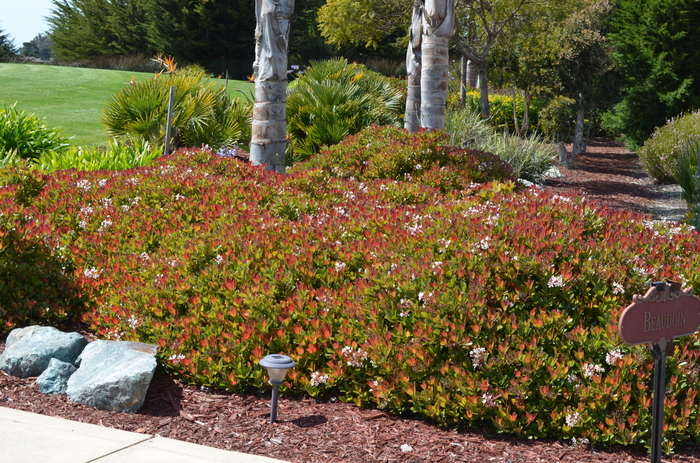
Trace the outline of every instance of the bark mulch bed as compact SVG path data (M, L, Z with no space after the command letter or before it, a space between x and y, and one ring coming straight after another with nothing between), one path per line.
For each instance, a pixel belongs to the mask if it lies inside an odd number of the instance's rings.
M634 463L650 461L644 450L623 448L601 449L574 445L569 442L519 439L482 430L456 431L440 428L428 422L389 415L377 410L363 409L341 402L319 402L306 398L284 397L280 399L278 422L269 426L269 393L258 395L230 395L185 386L165 375L154 377L143 408L136 414L106 412L68 401L65 396L47 396L38 391L33 378L19 379L0 372L0 406L7 407L145 434L152 434L223 449L266 456L296 463L347 463L371 461L388 462L578 462ZM677 206L677 197L665 195L642 171L636 156L610 140L592 140L587 154L580 156L574 169L560 168L563 177L549 180L546 187L555 191L580 193L610 208L629 210L659 218L659 206L673 206L660 209L670 210ZM683 447L663 460L669 463L700 462L700 447Z

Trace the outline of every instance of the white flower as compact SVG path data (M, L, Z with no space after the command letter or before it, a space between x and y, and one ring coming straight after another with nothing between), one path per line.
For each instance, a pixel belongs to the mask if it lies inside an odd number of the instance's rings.
M101 222L101 226L99 230L98 229L98 233L102 233L108 229L113 225L113 222L108 218Z
M567 382L571 384L576 384L579 382L579 378L574 374L571 374L567 375Z
M92 185L91 184L88 180L83 179L79 181L78 181L76 185L79 189L81 189L86 192L90 189Z
M89 206L85 206L80 209L80 214L85 215L83 216L88 216L94 213L94 211L93 207Z
M580 415L578 412L574 412L566 415L566 422L567 426L572 427L576 426L579 423L580 419Z
M360 348L356 350L349 346L345 346L341 352L345 358L348 366L362 367L364 362L367 358L367 353Z
M482 347L476 347L470 351L470 355L474 368L478 368L482 366L488 356L486 349Z
M174 199L177 201L184 200L185 198L186 197L182 195L178 193L178 194L175 195Z
M616 282L614 282L613 285L613 294L624 294L624 287L620 284Z
M583 367L583 372L585 377L590 378L597 374L601 374L605 372L605 370L601 365L586 363Z
M560 276L556 276L552 275L549 280L548 283L548 287L561 287L564 285L563 278Z
M335 263L335 269L338 273L346 268L346 264L343 262L338 261L338 262Z
M404 311L400 312L400 317L405 318L409 316L410 314L411 313L407 311Z
M311 385L315 387L328 382L329 378L329 376L325 374L323 374L317 371L316 371L311 374L311 379L310 381Z
M606 355L606 363L609 365L613 366L617 364L619 360L623 360L623 355L620 350L621 349L610 350Z
M222 265L224 263L224 259L221 255L217 255L214 259L215 261L218 265Z
M140 321L133 315L127 320L127 322L132 329L134 329L138 326L140 325Z
M181 360L185 359L185 355L181 354L173 354L167 359L174 364L176 364L180 363Z
M477 246L481 249L484 250L488 250L490 245L490 238L488 237L484 237L479 243Z
M111 206L112 204L112 200L113 199L104 197L100 199L100 204L101 204L103 208L107 208Z
M496 398L493 394L487 393L483 393L481 397L481 401L483 405L487 408L495 408L497 405Z
M88 268L90 269L85 269L83 275L87 278L93 279L97 279L100 275L101 271L95 268Z

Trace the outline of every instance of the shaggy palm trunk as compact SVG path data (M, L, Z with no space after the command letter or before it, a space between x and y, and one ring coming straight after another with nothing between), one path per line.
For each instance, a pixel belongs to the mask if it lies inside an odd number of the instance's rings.
M287 52L291 18L294 10L294 0L256 0L256 59L253 66L255 77L255 100L252 124L252 137L250 147L250 160L255 165L266 165L266 170L274 170L281 173L285 173L286 127L287 58Z
M410 38L408 46L406 59L408 88L407 93L404 128L410 132L416 132L420 129L421 87L421 26L423 10L423 0L415 0L413 7L412 23L409 30Z
M447 87L449 60L448 50L449 46L449 41L453 33L455 16L454 7L454 0L426 0L423 15L422 56L421 89L421 127L429 129L444 129L447 94Z

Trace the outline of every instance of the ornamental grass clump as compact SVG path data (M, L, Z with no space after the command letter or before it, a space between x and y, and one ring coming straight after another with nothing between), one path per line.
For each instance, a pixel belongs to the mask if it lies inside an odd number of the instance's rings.
M648 347L623 345L616 330L620 313L635 294L644 294L650 281L668 278L700 290L700 242L692 229L678 224L649 222L639 215L603 209L579 197L561 196L536 189L516 190L496 181L474 184L459 194L442 194L439 188L409 180L373 179L359 180L326 174L322 168L301 170L282 176L206 150L183 150L147 166L121 171L59 171L43 176L41 189L27 204L18 204L14 179L0 187L3 228L16 231L59 267L31 266L34 279L53 285L53 267L84 298L75 311L99 338L141 341L159 345L158 360L168 372L189 383L240 393L267 387L267 373L257 364L267 353L287 353L297 364L282 387L325 400L332 397L392 413L419 416L459 429L474 427L530 438L587 439L597 446L650 444L653 362ZM664 437L668 446L693 441L700 432L700 406L696 403L700 336L678 338L675 353L668 358ZM19 323L8 305L0 314L5 330ZM37 313L53 314L61 304L35 304ZM420 194L424 201L404 202L403 197Z

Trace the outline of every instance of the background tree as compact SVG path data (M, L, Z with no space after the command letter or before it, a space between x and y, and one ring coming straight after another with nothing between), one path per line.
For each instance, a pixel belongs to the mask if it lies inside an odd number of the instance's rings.
M53 43L53 51L56 58L66 60L75 60L92 59L100 57L121 56L151 51L146 35L146 12L144 0L53 0L53 8L47 20L51 26L50 37Z
M639 147L655 128L664 125L667 120L687 110L700 107L700 35L697 28L700 23L700 0L616 0L610 23L611 31L609 36L615 49L614 56L623 80L622 98L604 120L606 126L613 131L623 134L630 148Z
M14 44L14 40L7 34L5 33L3 29L0 29L0 61L5 61L13 57L17 54L17 50Z
M41 33L29 42L24 42L21 52L23 56L29 56L45 60L51 59L52 55L52 42L48 34Z
M217 74L222 74L227 70L233 78L242 79L251 74L251 64L254 59L254 39L255 17L254 2L247 0L210 1L202 0L145 0L149 15L148 36L151 46L156 50L174 58L180 63L199 64Z

